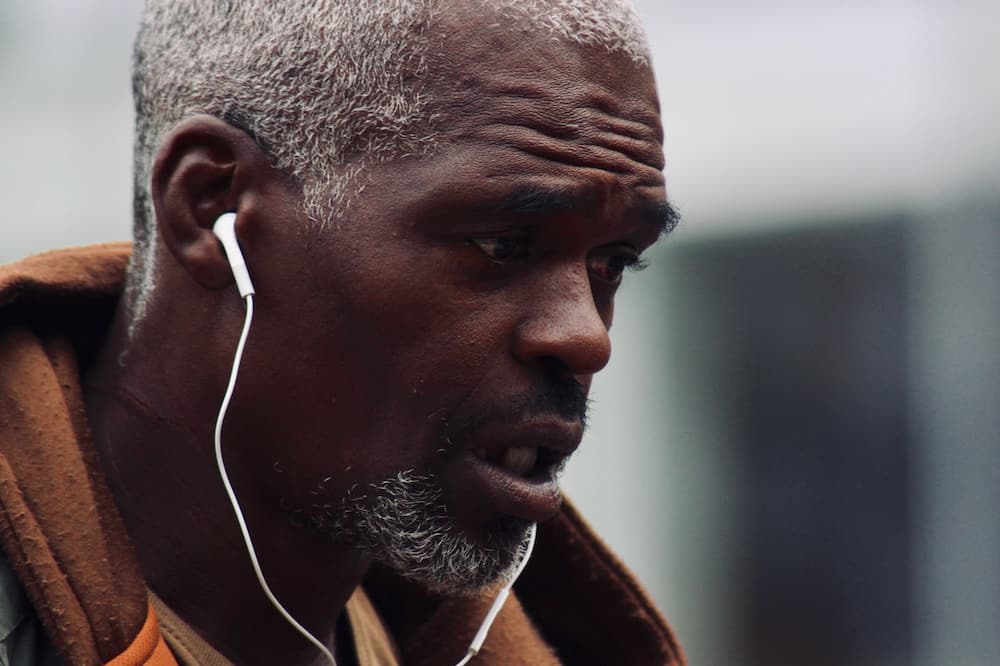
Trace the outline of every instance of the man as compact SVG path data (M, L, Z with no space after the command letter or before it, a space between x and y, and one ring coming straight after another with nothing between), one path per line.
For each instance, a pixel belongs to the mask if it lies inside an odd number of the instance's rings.
M642 33L630 8L615 0L372 0L345 2L218 2L165 0L148 4L136 45L136 240L123 297L112 314L127 253L114 245L36 257L1 273L3 397L0 534L8 562L41 621L47 643L71 663L329 663L267 597L253 569L213 453L213 426L222 419L221 453L267 585L287 612L340 663L451 664L462 658L498 590L521 561L532 524L539 523L536 551L474 664L682 663L683 656L655 608L568 506L561 506L555 475L581 440L590 378L607 363L614 294L623 275L675 220L665 196L658 107ZM235 213L235 231L256 290L255 313L229 412L219 415L245 313L227 256L212 228L225 213Z

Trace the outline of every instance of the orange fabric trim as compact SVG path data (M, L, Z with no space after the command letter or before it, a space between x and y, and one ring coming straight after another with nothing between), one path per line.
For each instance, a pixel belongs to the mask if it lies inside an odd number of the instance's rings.
M135 638L126 650L108 662L106 666L178 666L177 662L167 646L160 631L154 610L151 604L147 604L148 611L145 622Z

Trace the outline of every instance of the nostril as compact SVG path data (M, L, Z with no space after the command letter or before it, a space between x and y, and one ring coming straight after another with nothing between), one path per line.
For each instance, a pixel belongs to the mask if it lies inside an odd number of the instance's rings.
M557 358L540 359L540 366L544 380L544 388L541 395L544 399L544 408L557 414L563 419L570 422L579 422L585 429L587 416L589 386L580 381L575 375L571 373L566 365Z
M538 363L544 374L550 377L567 377L573 375L566 363L556 356L544 356L537 359Z

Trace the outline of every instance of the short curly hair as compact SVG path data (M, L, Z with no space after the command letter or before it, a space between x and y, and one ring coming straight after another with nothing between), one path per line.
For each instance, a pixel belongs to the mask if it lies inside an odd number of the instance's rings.
M591 44L626 53L637 63L647 63L646 40L629 0L279 0L148 0L134 47L133 89L135 108L134 191L134 250L125 294L132 330L141 319L154 284L155 222L150 189L151 166L158 147L173 125L194 114L209 114L240 127L253 136L277 168L294 178L301 187L304 213L319 225L342 213L359 186L358 177L369 164L408 155L429 154L438 140L424 87L428 48L435 19L460 2L514 20L529 20L533 30L546 31L568 41Z

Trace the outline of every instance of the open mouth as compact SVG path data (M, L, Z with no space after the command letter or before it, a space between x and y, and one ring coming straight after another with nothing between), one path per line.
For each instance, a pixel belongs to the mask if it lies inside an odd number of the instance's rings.
M456 508L452 510L471 523L502 514L536 522L549 518L557 512L562 500L557 477L566 460L576 450L582 436L582 423L568 421L557 416L541 415L482 429L465 438L478 446L463 447L458 458L463 463L453 468L454 472L446 475L446 496Z
M457 473L448 476L446 491L454 498L462 498L455 510L464 515L475 516L474 520L481 520L483 515L506 515L536 522L549 518L558 510L562 499L557 480L558 472L575 447L575 443L568 437L548 436L538 431L516 437L505 437L505 441L467 449L462 459L469 463L459 467ZM554 441L553 445L542 445L548 441Z
M497 467L512 475L527 479L535 477L551 477L564 456L544 447L528 446L513 446L493 449L481 448L473 449L473 453L476 457Z

